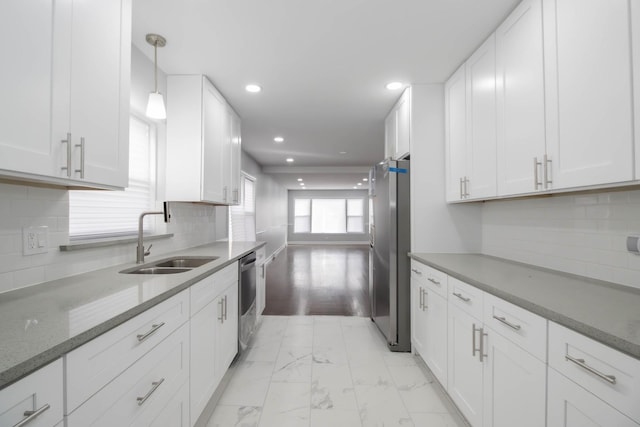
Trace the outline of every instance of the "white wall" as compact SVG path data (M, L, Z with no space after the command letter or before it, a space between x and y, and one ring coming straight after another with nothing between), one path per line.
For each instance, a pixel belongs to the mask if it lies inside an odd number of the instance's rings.
M482 228L483 238L483 253L562 271L640 288L640 257L626 252L626 235L640 235L640 189L623 191L562 195L545 198L532 198L504 201L493 201L484 203Z
M412 237L411 248L412 252L442 252L446 253L479 252L481 247L481 207L477 204L447 204L445 200L444 101L444 86L440 84L412 85L411 152L411 217Z
M241 170L256 179L256 232L257 240L266 242L266 256L268 257L285 246L286 242L287 218L287 190L275 181L271 176L264 174L259 164L250 156L246 153L242 152Z
M59 252L58 245L68 243L68 223L69 217L68 190L41 186L0 182L0 292L12 289L81 273L113 265L135 261L135 244L131 244L68 252ZM226 208L183 203L172 203L172 222L167 225L167 232L174 233L173 238L153 242L152 255L157 255L188 247L215 241L217 237L226 237L226 215ZM132 80L131 111L143 116L148 93L153 90L153 63L132 45ZM22 256L22 227L48 225L50 234L48 254ZM163 170L164 159L162 155L165 142L165 125L158 122L159 164L158 170ZM159 90L166 94L166 76L159 71ZM159 199L162 200L163 187L161 179L159 185ZM216 236L216 213L218 218L218 236Z

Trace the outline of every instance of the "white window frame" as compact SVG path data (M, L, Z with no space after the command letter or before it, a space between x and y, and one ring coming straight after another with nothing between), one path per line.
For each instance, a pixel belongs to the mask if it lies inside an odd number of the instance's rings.
M320 235L324 234L329 235L361 235L366 234L364 218L364 203L366 203L365 197L306 197L294 197L293 217L294 215L293 230L293 234L309 234ZM344 219L345 223L345 233L313 232L313 206L314 200L327 200L325 199L336 200L343 200L345 205L345 215ZM295 225L296 223L295 219L297 218L308 217L305 215L296 215L295 204L296 200L309 200L310 206L309 205L308 227L309 231L296 231ZM361 200L363 205L363 214L358 216L350 215L348 213L348 200ZM362 231L349 231L349 223L348 221L350 217L360 217L362 221Z

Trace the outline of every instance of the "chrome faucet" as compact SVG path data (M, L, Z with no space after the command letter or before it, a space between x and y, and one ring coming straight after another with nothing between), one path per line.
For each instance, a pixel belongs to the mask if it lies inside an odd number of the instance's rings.
M138 224L138 240L136 252L136 263L139 264L144 263L144 257L150 254L150 250L152 246L152 244L145 250L143 239L143 220L145 216L150 215L163 215L165 224L170 222L169 202L163 202L163 211L154 211L142 212L139 217Z

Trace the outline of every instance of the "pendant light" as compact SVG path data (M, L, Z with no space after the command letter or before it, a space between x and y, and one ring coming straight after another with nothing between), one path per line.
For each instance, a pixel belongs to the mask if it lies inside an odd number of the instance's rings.
M155 82L154 91L149 94L148 102L146 112L146 116L153 119L157 119L161 120L166 119L166 110L162 94L158 91L157 64L157 48L166 46L166 39L160 35L154 34L146 34L146 41L154 47L154 80Z

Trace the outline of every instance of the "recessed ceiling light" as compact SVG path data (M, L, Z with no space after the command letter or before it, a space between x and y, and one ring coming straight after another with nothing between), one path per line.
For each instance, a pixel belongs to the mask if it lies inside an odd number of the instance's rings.
M391 82L387 84L386 87L389 90L397 90L402 88L403 87L403 83L399 82Z
M301 182L300 181L299 185L304 186L305 184Z
M274 138L274 141L277 143L281 143L285 140L283 139L285 138L278 136Z
M303 179L301 178L297 178L298 183L299 182L303 181Z
M361 183L357 183L358 186L361 186L363 184Z
M292 158L286 158L286 162L290 162L288 163L294 162L294 159Z
M353 189L357 189L356 185L355 187L354 185Z
M262 90L261 86L260 86L256 84L247 84L245 88L247 92L255 93L259 92Z
M368 181L368 178L363 178L363 181L366 182Z
M341 151L338 153L343 155L348 153L345 151Z

